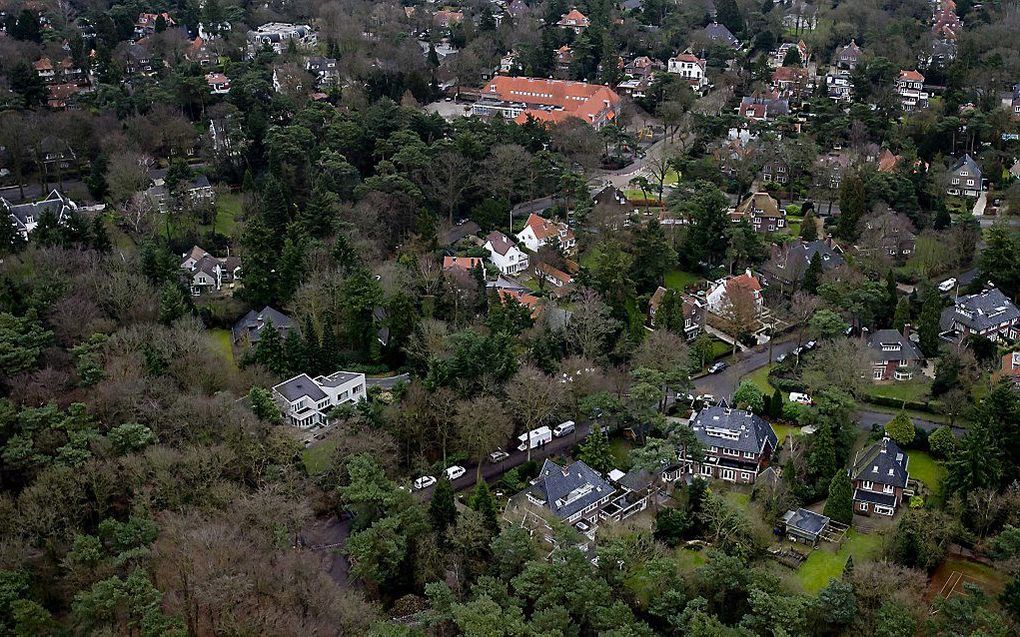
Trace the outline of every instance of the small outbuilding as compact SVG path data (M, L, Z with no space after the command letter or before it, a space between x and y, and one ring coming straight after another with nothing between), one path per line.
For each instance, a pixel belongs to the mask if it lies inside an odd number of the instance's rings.
M783 516L783 522L786 537L790 540L816 546L820 537L829 525L831 518L802 508L790 510Z

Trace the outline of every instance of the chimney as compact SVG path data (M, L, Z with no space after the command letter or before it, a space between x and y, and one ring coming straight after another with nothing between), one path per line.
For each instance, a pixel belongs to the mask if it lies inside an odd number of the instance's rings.
M902 330L904 338L908 338L913 331L913 326L909 323L905 323Z
M889 437L888 436L884 436L881 443L880 453L884 453L883 454L887 452L887 446L889 441Z

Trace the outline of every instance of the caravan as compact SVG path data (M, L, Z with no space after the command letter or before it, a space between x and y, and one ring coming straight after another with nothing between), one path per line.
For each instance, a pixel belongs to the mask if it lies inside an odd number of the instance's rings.
M522 442L518 447L518 451L527 451L529 448L534 449L546 444L552 440L552 432L548 426L543 426L528 432L517 437Z

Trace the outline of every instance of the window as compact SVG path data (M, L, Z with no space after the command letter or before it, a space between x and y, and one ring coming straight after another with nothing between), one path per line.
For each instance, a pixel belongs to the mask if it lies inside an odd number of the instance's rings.
M734 470L730 469L721 469L721 479L733 481L735 474Z
M883 368L877 366L873 371L873 380L881 380L883 376L884 372Z
M745 458L753 459L756 457L756 453L752 451L745 451L743 455L744 455Z
M863 489L869 490L873 489L874 485L875 484L871 481L863 481L861 485Z
M745 481L750 481L752 478L751 474L747 472L741 472L741 479Z
M858 503L858 510L863 511L867 511L868 507L867 503L861 502L862 503Z
M712 474L712 467L710 466L702 466L701 469L701 473L704 475L711 476Z
M887 485L883 485L883 492L889 494L893 493L894 489L892 485L886 484Z

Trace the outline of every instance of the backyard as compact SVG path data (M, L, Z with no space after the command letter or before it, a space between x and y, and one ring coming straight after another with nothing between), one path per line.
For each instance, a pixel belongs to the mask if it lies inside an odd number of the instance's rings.
M242 210L242 201L241 194L230 192L219 193L216 199L216 204L217 212L215 222L215 231L220 234L227 236L232 236L237 224L237 219L240 215Z
M232 367L236 364L234 358L230 331L225 329L215 329L209 331L215 349Z
M818 548L813 551L797 572L797 578L806 592L810 594L816 594L827 585L830 580L841 576L848 557L852 556L856 564L875 560L880 556L882 548L882 537L877 534L863 534L851 529L839 550L835 550L835 546L828 543L820 543Z
M910 477L914 478L922 482L934 493L939 493L942 481L946 477L947 470L945 466L931 457L929 453L918 450L908 450L907 455L909 459L908 470Z
M927 399L931 386L931 381L927 378L920 375L908 381L895 381L887 383L874 385L871 390L871 395L897 400L916 402L923 402Z
M664 284L667 289L684 290L687 286L692 285L702 280L701 277L696 274L676 269L666 273L664 276Z

